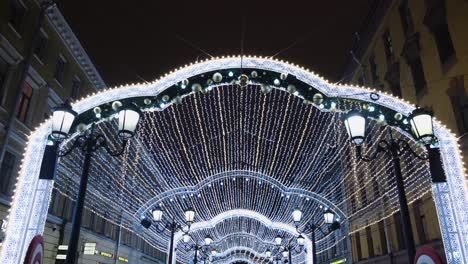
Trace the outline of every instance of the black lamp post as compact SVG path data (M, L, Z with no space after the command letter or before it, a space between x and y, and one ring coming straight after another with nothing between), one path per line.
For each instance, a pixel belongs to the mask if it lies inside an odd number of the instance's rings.
M169 247L168 264L172 264L173 259L174 241L174 235L177 230L183 230L183 226L176 222L174 218L173 221L162 225L162 229L158 224L156 228L158 232L163 232L164 230L169 229L171 233L170 243ZM185 220L188 227L187 234L190 230L190 225L194 222L195 212L191 207L184 212L185 216ZM153 220L159 224L162 220L163 211L159 206L152 210ZM144 227L149 228L152 223L144 217L141 222Z
M330 209L326 209L323 214L324 219L324 223L329 226L327 233L321 229L320 226L314 223L310 223L305 226L305 230L310 230L312 234L312 246L313 263L315 264L317 263L316 258L317 258L316 247L316 236L315 232L318 230L320 232L325 236L334 231L340 228L340 224L336 218L335 214ZM295 209L292 214L293 216L293 220L295 224L297 230L299 229L299 225L302 219L303 214L301 210ZM298 245L304 245L305 239L300 235L297 240Z
M400 164L400 156L406 152L410 153L414 156L422 160L430 159L431 175L436 167L441 167L440 160L437 162L430 158L434 153L438 153L438 150L431 150L430 145L435 139L433 130L432 113L423 109L418 108L411 113L409 120L414 137L419 141L426 145L429 155L425 156L421 156L412 150L408 142L401 139L395 140L389 131L389 140L379 140L376 151L371 156L364 156L361 151L366 135L366 116L357 110L353 110L347 113L344 118L345 125L352 142L356 147L356 154L358 159L368 162L375 160L379 153L385 152L392 161L394 175L398 193L403 233L405 242L407 249L408 263L413 263L415 255L415 245L411 225L408 206ZM444 173L439 168L439 173Z
M184 234L184 239L183 239L186 244L183 244L183 248L187 251L195 250L194 251L194 258L193 263L196 264L198 263L198 255L200 250L201 252L204 248L208 248L211 244L213 240L212 239L209 235L204 238L204 245L200 245L193 240L194 245L188 246L187 243L189 243L191 239L190 235L187 233Z
M72 223L72 229L69 242L66 260L66 264L72 264L76 263L82 215L87 187L90 166L92 159L94 153L103 147L111 156L118 156L123 153L128 140L134 135L140 116L140 112L136 106L132 105L128 105L120 108L119 113L119 131L118 133L122 140L120 149L114 151L109 148L107 141L104 135L95 133L94 122L91 126L91 129L87 131L82 135L77 136L70 148L59 152L58 156L63 157L68 155L75 149L79 148L84 153L84 159L76 205L73 210ZM60 144L68 135L77 114L67 102L53 109L52 126L51 138L56 144Z

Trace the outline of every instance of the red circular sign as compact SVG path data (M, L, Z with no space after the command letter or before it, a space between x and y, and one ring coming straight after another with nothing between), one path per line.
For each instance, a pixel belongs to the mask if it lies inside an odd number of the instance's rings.
M32 240L28 248L27 254L25 259L24 264L42 264L43 262L44 248L44 243L42 235L36 235Z
M426 246L422 246L417 250L414 263L417 264L444 264L441 257L439 255L432 247Z

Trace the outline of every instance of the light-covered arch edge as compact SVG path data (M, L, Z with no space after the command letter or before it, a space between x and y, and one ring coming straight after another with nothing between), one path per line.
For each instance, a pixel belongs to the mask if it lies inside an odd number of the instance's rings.
M399 112L406 115L415 109L414 105L385 93L372 89L350 85L339 85L330 83L319 76L301 67L281 61L267 58L245 56L242 60L237 56L211 59L186 66L168 74L152 83L128 85L106 90L92 95L73 104L74 110L80 113L106 103L126 98L148 96L154 96L177 82L206 72L224 69L243 68L266 70L294 75L299 80L316 88L329 97L341 97L370 102L368 92L376 92L380 94L380 99L373 103ZM0 262L6 264L23 262L29 242L37 234L42 234L47 215L47 211L53 183L52 181L38 179L39 172L47 137L50 132L50 120L38 126L29 137L17 182L7 220L8 224L5 239L1 245ZM433 184L432 188L448 263L468 263L468 243L463 242L468 240L468 211L465 206L468 202L467 187L465 183L465 174L457 137L439 122L435 122L435 131L440 143L441 154L447 178L447 183Z
M242 217L256 220L260 222L266 226L271 229L284 231L295 236L300 236L294 226L288 224L276 222L271 221L269 218L257 212L251 210L241 209L236 209L230 210L217 215L211 219L207 221L197 222L191 225L191 233L199 230L214 228L218 224L224 221L224 220L238 217ZM305 247L307 251L306 255L306 263L312 263L312 242L309 237L305 236ZM182 240L184 232L183 231L179 231L175 233L174 240L176 245L180 240ZM173 263L175 263L176 259L175 257Z

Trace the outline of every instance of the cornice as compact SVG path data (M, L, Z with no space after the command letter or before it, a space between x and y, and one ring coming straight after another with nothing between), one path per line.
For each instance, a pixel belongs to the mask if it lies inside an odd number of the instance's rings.
M48 20L61 38L67 48L77 63L82 69L88 79L94 86L98 91L107 87L104 81L84 49L76 36L57 7L53 6L47 11L47 18Z

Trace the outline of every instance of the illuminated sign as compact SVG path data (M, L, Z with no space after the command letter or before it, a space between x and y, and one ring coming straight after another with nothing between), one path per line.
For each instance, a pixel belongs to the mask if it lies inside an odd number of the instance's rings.
M96 244L97 243L85 243L84 246L84 255L93 255L95 254Z
M128 263L128 259L123 257L120 257L119 255L118 259L119 261Z
M58 248L58 250L66 250L64 251L68 250L68 245L59 245Z
M345 258L343 259L337 260L330 263L331 264L339 264L344 263L348 260Z
M105 257L112 258L113 258L113 254L105 252L100 252L100 255Z
M61 260L65 260L66 258L66 254L57 254L56 259Z

